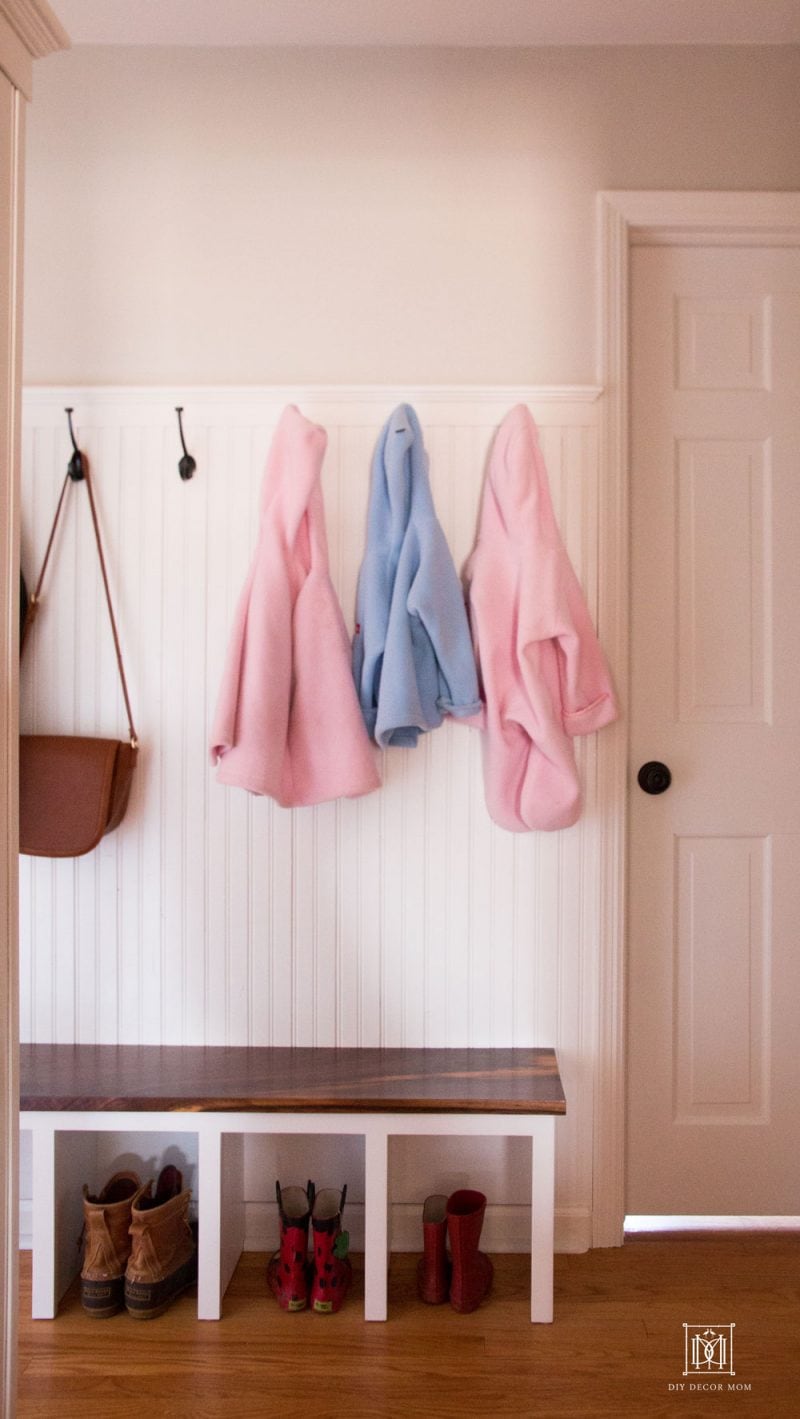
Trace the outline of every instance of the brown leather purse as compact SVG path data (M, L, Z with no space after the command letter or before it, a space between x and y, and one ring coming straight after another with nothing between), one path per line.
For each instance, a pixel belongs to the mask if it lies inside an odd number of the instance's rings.
M85 480L129 727L129 742L94 737L49 735L20 735L19 824L19 849L22 854L47 857L74 857L90 852L105 834L119 826L127 808L138 751L138 747L107 576L88 461L76 447L64 481L39 578L29 603L21 640L22 653L40 605L41 588L69 483Z

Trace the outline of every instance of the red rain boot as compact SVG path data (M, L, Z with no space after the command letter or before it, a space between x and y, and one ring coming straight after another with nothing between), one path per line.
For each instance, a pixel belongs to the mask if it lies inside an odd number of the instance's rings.
M267 1277L269 1287L282 1309L291 1312L304 1310L308 1302L309 1278L308 1245L308 1227L314 1200L314 1184L309 1180L306 1188L291 1186L282 1188L276 1180L276 1191L280 1220L280 1247L268 1264Z
M463 1189L452 1193L447 1202L447 1222L452 1260L452 1275L450 1289L450 1303L457 1312L465 1313L475 1310L489 1289L493 1274L492 1262L478 1248L486 1204L486 1196L476 1191Z
M312 1309L318 1313L333 1313L340 1309L349 1286L352 1273L351 1264L347 1256L350 1235L340 1227L347 1192L346 1184L340 1193L335 1189L323 1189L315 1197L312 1213L314 1256L311 1296Z
M448 1198L444 1195L430 1195L425 1201L423 1209L423 1231L424 1253L417 1266L417 1290L421 1299L430 1304L442 1304L448 1300L451 1266L446 1253L447 1223L446 1211Z

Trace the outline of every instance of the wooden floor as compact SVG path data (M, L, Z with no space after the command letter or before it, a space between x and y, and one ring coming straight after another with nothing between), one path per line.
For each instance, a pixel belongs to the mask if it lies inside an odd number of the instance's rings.
M222 1322L196 1322L193 1296L182 1297L162 1319L137 1323L123 1314L105 1322L86 1319L72 1291L55 1321L30 1321L30 1259L22 1255L19 1419L257 1419L408 1419L416 1414L433 1419L601 1419L719 1416L798 1419L800 1415L800 1234L634 1236L623 1248L556 1258L555 1324L532 1326L528 1320L528 1260L523 1257L498 1256L492 1296L472 1316L423 1305L415 1298L413 1256L394 1257L390 1275L390 1320L385 1324L362 1321L360 1276L339 1315L283 1314L265 1291L263 1255L244 1254L228 1293ZM684 1376L684 1324L735 1324L732 1376ZM690 1390L691 1384L723 1386L720 1390Z

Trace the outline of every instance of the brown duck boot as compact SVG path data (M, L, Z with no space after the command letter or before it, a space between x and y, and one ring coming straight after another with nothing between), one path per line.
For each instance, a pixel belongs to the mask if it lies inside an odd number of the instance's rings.
M116 1313L123 1305L125 1270L131 1247L129 1232L133 1202L144 1191L139 1177L133 1172L119 1172L112 1176L97 1196L91 1196L87 1185L83 1189L83 1206L85 1247L80 1281L81 1303L86 1314L96 1318L106 1318Z
M131 1210L131 1250L125 1273L124 1298L127 1311L134 1318L148 1319L161 1315L176 1297L197 1280L197 1248L195 1234L187 1220L192 1191L183 1188L182 1173L171 1164L161 1170L153 1197L150 1183Z

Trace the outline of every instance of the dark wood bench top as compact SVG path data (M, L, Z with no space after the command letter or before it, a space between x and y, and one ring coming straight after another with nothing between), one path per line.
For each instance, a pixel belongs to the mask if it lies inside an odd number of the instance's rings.
M134 1046L26 1044L21 1046L21 1110L163 1111L418 1112L565 1114L566 1104L554 1050L542 1048L411 1049L268 1047Z

